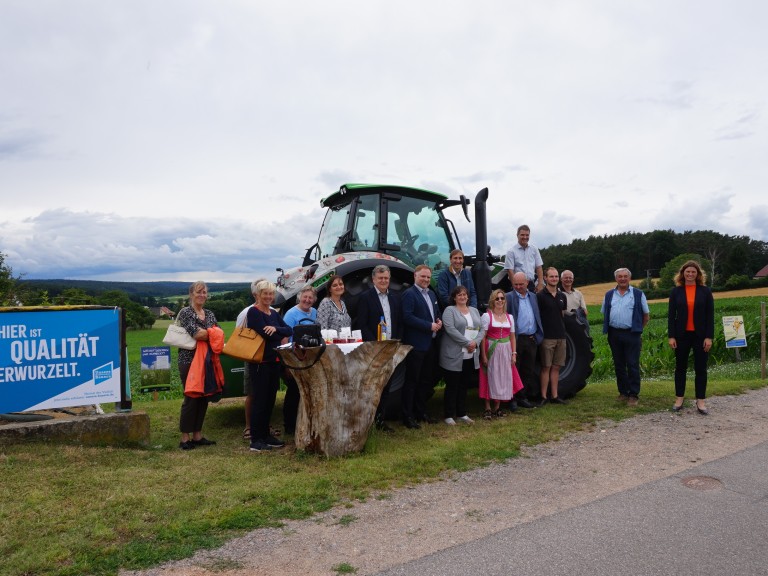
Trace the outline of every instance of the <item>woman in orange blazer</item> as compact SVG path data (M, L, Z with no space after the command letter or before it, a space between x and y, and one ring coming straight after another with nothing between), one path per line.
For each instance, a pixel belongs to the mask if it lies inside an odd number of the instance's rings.
M698 262L691 260L684 263L675 277L676 286L672 290L669 300L668 317L668 328L669 344L675 351L676 364L675 371L675 386L676 400L672 411L679 412L683 407L689 355L692 349L694 357L696 406L700 414L707 415L708 411L705 405L707 378L707 360L714 336L714 303L711 290L705 286L705 274Z

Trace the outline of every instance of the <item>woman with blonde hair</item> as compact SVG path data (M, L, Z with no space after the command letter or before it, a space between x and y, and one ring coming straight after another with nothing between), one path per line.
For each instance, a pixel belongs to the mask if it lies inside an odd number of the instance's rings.
M501 402L511 401L515 392L523 388L522 382L515 366L517 353L516 349L515 326L513 316L507 313L506 296L503 290L497 289L492 291L488 305L488 310L482 317L482 329L485 333L480 350L481 358L479 385L479 397L485 400L484 418L488 420L495 416L500 417L505 415L500 406Z
M672 410L678 412L683 408L686 382L686 375L690 353L693 349L695 377L695 400L697 411L703 415L707 415L708 411L705 405L707 378L707 362L714 336L714 302L711 290L705 284L705 274L698 262L691 259L682 265L675 277L675 286L670 294L668 313L668 328L669 344L675 352L675 388L676 400Z
M272 435L269 426L280 381L280 364L275 348L292 336L292 328L287 325L277 311L270 307L274 299L276 286L269 281L263 280L252 283L251 289L256 304L247 310L247 326L260 334L265 341L265 347L262 363L250 363L249 370L251 399L250 438L250 450L256 452L267 451L273 448L282 448L286 444Z
M178 358L178 366L182 387L185 392L184 399L181 407L180 422L181 440L179 446L182 450L189 450L201 446L209 446L217 443L202 436L202 428L210 397L186 395L186 387L189 374L197 353L197 348L191 350L179 349ZM208 296L207 285L201 281L192 283L189 289L189 306L182 308L177 315L177 321L197 342L209 342L209 330L218 326L216 318L212 311L203 308Z

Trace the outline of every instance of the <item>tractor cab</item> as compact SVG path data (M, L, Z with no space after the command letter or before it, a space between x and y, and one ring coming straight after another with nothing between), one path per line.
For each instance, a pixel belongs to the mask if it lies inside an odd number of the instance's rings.
M414 267L425 264L435 271L432 282L436 282L439 271L449 266L451 250L461 248L452 222L444 217L443 210L451 206L462 206L466 217L469 200L462 196L457 200L450 200L442 194L421 189L397 186L358 184L347 184L320 202L327 210L317 242L307 250L300 268L278 269L277 288L274 306L284 310L293 305L299 290L309 282L317 291L318 297L323 298L331 277L342 276L346 286L345 301L351 314L355 311L357 296L371 285L371 273L377 265L386 264L391 270L390 288L398 292L412 284Z
M449 265L451 250L460 247L453 224L443 216L443 211L447 206L462 205L466 214L467 199L449 200L444 195L421 189L393 186L346 184L337 192L321 201L321 206L328 208L320 233L318 242L307 251L303 265L309 266L318 260L340 254L356 252L374 252L391 256L412 268L423 263L437 271Z

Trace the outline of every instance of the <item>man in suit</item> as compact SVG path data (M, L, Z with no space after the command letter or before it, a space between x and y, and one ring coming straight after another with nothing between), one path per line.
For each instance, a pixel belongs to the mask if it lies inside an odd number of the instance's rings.
M420 428L419 421L436 424L437 420L426 413L426 402L430 396L434 383L432 378L438 346L437 338L442 325L436 294L429 288L431 279L431 269L425 265L418 265L414 272L414 285L402 294L403 343L411 345L412 349L406 358L406 373L402 396L402 412L404 425L411 429Z
M389 267L385 265L377 265L372 272L373 287L359 295L357 306L357 313L352 326L360 330L364 341L376 341L378 337L378 329L382 316L386 321L386 339L401 339L402 333L402 316L401 303L399 294L389 290L391 274ZM376 411L375 424L378 429L388 433L395 432L384 420L389 391L392 383L403 378L405 363L400 363L384 388Z
M517 362L517 367L524 385L524 389L517 393L510 407L513 411L519 406L525 408L531 408L535 406L526 399L538 393L539 385L535 372L535 366L538 346L543 341L544 333L536 295L528 290L529 282L524 272L517 272L512 276L513 291L507 293L507 312L512 315L515 323Z

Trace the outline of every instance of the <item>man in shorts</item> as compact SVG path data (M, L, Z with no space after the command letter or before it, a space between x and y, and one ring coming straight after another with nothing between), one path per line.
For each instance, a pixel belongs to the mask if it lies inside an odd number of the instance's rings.
M553 404L567 404L558 395L558 383L560 367L565 365L566 357L566 333L563 315L567 307L567 297L557 289L559 278L558 270L550 266L546 271L544 278L545 282L544 289L537 294L538 305L544 332L544 338L539 348L539 353L541 365L540 382L542 400L540 406L546 405L549 391L551 391L549 402Z

